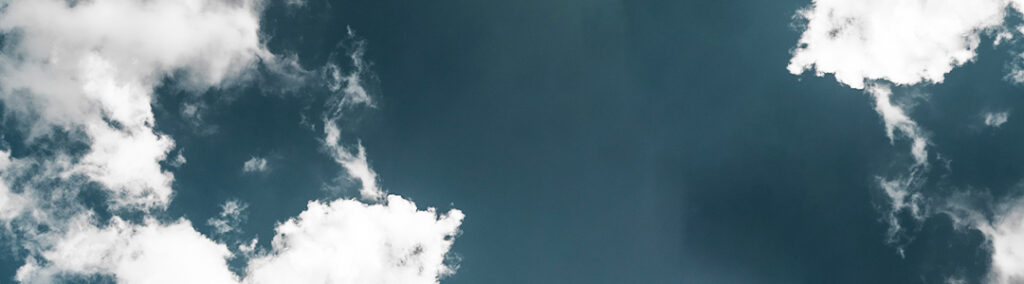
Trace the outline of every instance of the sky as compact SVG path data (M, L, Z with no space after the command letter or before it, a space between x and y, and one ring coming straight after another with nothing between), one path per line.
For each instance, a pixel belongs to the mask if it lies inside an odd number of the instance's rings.
M1024 283L1024 162L1024 131L1018 109L1024 109L1024 2L1017 0L968 0L618 1L613 0L427 1L354 0L0 0L0 245L0 283Z

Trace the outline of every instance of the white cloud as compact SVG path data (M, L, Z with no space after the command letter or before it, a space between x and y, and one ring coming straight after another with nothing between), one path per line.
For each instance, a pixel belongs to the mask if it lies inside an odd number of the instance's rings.
M997 203L992 210L980 210L969 205L970 196L963 194L957 194L947 200L948 205L944 212L954 219L954 225L958 228L974 228L983 233L991 246L991 267L986 282L995 283L1019 283L1024 282L1024 199L1019 198ZM980 213L990 211L990 214Z
M239 225L243 222L246 216L245 211L248 207L248 205L238 200L229 200L221 205L221 211L218 217L207 219L207 224L214 228L214 232L218 234L223 234L231 232L240 231Z
M956 276L952 276L946 278L944 283L949 284L967 284L968 282L964 279L962 277Z
M377 176L374 170L369 166L364 148L361 144L357 146L357 151L353 154L350 149L340 144L340 130L332 120L325 120L325 132L326 136L324 142L330 154L346 171L348 176L361 182L359 191L362 198L368 200L378 200L383 197L384 193L377 185Z
M64 233L44 236L55 240L19 269L15 279L27 283L51 283L72 276L109 275L125 283L438 283L439 279L454 272L452 265L445 260L464 217L463 213L455 208L440 216L432 207L420 211L414 203L396 195L389 195L386 204L367 204L347 199L339 199L328 203L310 202L307 209L298 216L278 225L270 252L254 254L256 240L239 246L239 252L251 257L245 278L241 278L229 271L226 260L235 256L225 245L209 239L196 231L188 221L183 219L167 224L148 218L141 224L133 224L115 216L107 226L98 226L88 214L73 216ZM246 206L228 201L223 207L222 216L237 216Z
M906 115L902 107L893 104L891 99L892 91L888 86L880 84L872 84L866 90L875 100L875 109L882 118L885 126L887 135L892 143L895 139L895 134L899 134L911 140L911 153L914 158L916 165L922 166L927 164L928 157L927 148L928 140L917 124Z
M99 228L84 218L73 219L68 232L50 248L41 254L40 259L30 261L18 270L16 280L28 283L53 283L68 275L112 275L121 283L237 283L237 276L228 270L227 261L231 254L227 247L210 240L194 230L188 221L182 220L169 224L161 224L151 219L140 225L134 225L115 217L109 226Z
M298 7L304 6L308 3L307 2L306 0L285 0L285 3L292 6L300 6Z
M152 130L155 123L151 108L153 90L165 77L183 75L182 87L200 89L221 85L242 74L264 51L259 41L259 11L252 1L163 0L145 1L113 0L76 2L73 6L62 0L11 0L0 11L0 32L18 35L8 38L0 57L0 97L19 119L34 118L26 123L33 138L49 133L54 128L82 131L91 149L72 170L105 186L116 198L111 203L117 207L163 207L171 200L173 176L158 165L174 145L173 139Z
M62 0L9 0L0 5L0 32L7 36L0 57L0 99L29 135L29 144L63 133L87 147L83 155L70 153L61 145L51 147L52 154L12 158L9 151L0 151L0 220L9 228L16 225L26 262L18 271L16 280L32 283L58 282L65 277L80 275L108 275L123 283L212 283L267 282L279 277L307 277L327 283L434 283L453 269L444 261L464 216L456 208L440 216L431 208L419 211L413 203L396 195L384 196L360 143L353 150L342 144L338 121L347 106L374 106L361 81L367 74L362 42L349 54L355 68L346 73L333 64L318 73L336 95L324 116L324 146L349 177L360 180L360 194L369 204L347 199L310 203L307 210L276 228L278 233L269 252L256 248L256 241L237 245L243 257L252 257L244 278L230 272L226 260L236 257L228 247L197 232L189 220L161 222L164 209L173 197L174 176L162 168L161 162L173 166L186 162L180 150L172 161L166 161L175 144L172 138L155 130L156 119L151 108L154 89L169 77L184 90L196 93L244 81L258 59L275 68L284 66L263 48L259 38L261 0L102 0L69 2ZM107 205L115 216L103 221L77 200L80 191L93 183L110 193ZM206 222L218 233L237 232L247 205L231 200L223 204L221 215ZM255 157L243 165L244 170L266 171L267 160ZM182 114L200 124L199 106L184 106ZM317 257L318 263L305 263Z
M354 105L366 105L372 107L374 103L362 83L362 78L367 75L367 64L363 58L365 51L365 42L361 40L356 40L355 32L348 26L347 33L349 38L355 45L349 53L349 57L354 68L351 72L343 75L343 71L336 65L332 63L328 63L325 67L324 72L327 78L327 88L333 92L342 91L341 102L338 102L341 106L353 104ZM337 112L332 115L341 115ZM337 107L335 111L340 111Z
M926 212L927 208L924 204L924 198L922 194L917 191L920 186L921 172L916 169L911 169L909 173L905 173L904 175L891 178L876 177L879 187L881 187L891 203L885 215L885 221L889 227L888 228L886 234L888 244L893 245L901 257L905 257L904 250L905 240L901 238L903 233L903 225L900 221L900 214L906 213L916 221L921 221L927 216Z
M169 172L163 171L159 163L165 158L174 144L170 138L156 133L149 127L140 127L137 131L127 132L111 127L103 121L94 121L85 126L86 132L90 133L92 141L91 150L75 168L75 172L82 174L103 185L117 196L114 200L116 207L137 206L163 206L169 202L172 193L171 184L174 176Z
M359 143L356 147L355 153L341 142L342 130L335 121L340 119L347 108L358 106L374 107L374 102L362 85L362 78L368 74L366 63L363 58L365 51L365 42L356 39L354 31L350 27L347 31L349 38L355 45L349 53L349 57L355 69L343 77L339 68L333 64L328 64L324 69L327 76L328 89L336 94L329 103L328 111L324 114L324 145L329 153L346 171L349 177L360 181L361 186L359 191L362 198L368 200L380 200L386 194L377 186L377 176L370 166L367 160L364 147Z
M184 149L180 149L174 157L168 164L173 167L180 167L186 164L187 160L184 155Z
M796 75L811 71L818 76L833 74L840 83L856 89L863 89L874 98L874 107L884 121L887 134L892 144L898 137L909 140L913 163L895 177L879 178L879 183L892 203L886 217L890 226L889 241L896 244L902 254L902 246L895 240L901 232L898 214L905 212L911 217L920 220L935 212L929 206L934 206L920 189L928 171L929 139L924 130L907 115L905 106L893 104L891 85L907 85L941 83L948 73L974 59L983 33L995 34L995 44L1010 43L1021 28L1004 27L1008 8L1020 10L1024 1L1014 0L983 0L973 1L951 0L866 0L862 1L814 0L811 6L798 12L797 17L807 22L787 70ZM951 213L965 225L982 231L992 243L992 281L1002 283L1024 282L1024 246L1019 245L1024 239L1023 206L1007 205L991 223L972 210L958 208ZM997 127L1008 120L1010 113L988 113L983 117L986 125ZM1018 64L1008 77L1012 81L1023 77Z
M248 160L244 162L243 167L243 172L251 173L252 172L264 172L268 170L268 161L264 158L253 156Z
M342 130L336 121L340 120L347 109L355 107L374 107L373 101L362 84L368 73L363 59L365 43L356 39L353 31L348 29L349 37L355 44L348 54L354 69L344 75L337 65L329 64L323 69L329 90L335 93L323 118L324 125L323 144L326 150L343 169L348 177L359 181L361 199L383 203L369 204L347 199L340 199L327 203L315 201L309 203L307 210L277 227L271 251L250 260L245 281L252 283L300 282L305 283L436 283L442 277L455 271L445 260L464 217L461 211L454 209L439 217L434 208L419 211L414 203L397 195L387 195L377 184L377 175L369 165L365 149L361 143L357 143L354 150L342 143Z
M1009 27L1004 24L1007 9L1023 10L1024 0L984 0L972 1L950 0L866 0L862 1L814 0L813 5L798 12L796 17L807 22L787 69L796 75L812 70L818 76L833 74L838 82L855 89L863 89L875 98L875 108L882 118L890 142L900 137L910 140L914 163L903 173L894 178L879 178L879 184L893 203L886 219L890 225L890 241L901 231L897 214L905 212L919 221L936 212L948 213L956 219L958 227L970 227L980 230L992 244L992 268L989 281L997 283L1024 283L1024 203L1015 201L999 204L990 220L978 210L962 205L958 198L937 198L953 205L947 208L925 199L929 197L919 190L928 170L928 136L905 112L906 107L892 103L890 84L901 85L941 83L950 71L974 59L983 33L994 34L995 45L1012 42L1016 34L1024 31L1022 26ZM1008 120L1009 112L990 112L984 114L984 124L998 128ZM1024 80L1022 65L1018 61L1007 76L1008 80L1018 83Z
M1024 215L1019 210L1015 210L1006 215L998 216L998 219L992 227L986 226L979 226L979 228L988 238L992 244L992 265L991 276L993 281L999 283L1018 283L1024 280Z
M454 209L439 217L433 208L418 211L415 204L396 195L389 195L386 204L369 205L357 201L342 199L328 203L310 202L306 211L278 226L273 242L273 251L269 254L250 261L248 283L437 283L439 278L452 272L445 259L464 216L461 211Z
M984 114L984 121L985 125L998 128L999 127L1006 122L1007 122L1010 114L1009 112L988 112Z
M819 76L833 73L838 81L858 90L865 86L865 81L886 80L896 84L905 85L942 82L946 73L974 58L980 41L979 34L984 30L1000 26L1009 2L1004 0L980 0L974 1L952 0L866 0L856 1L834 0L814 0L813 5L798 12L798 17L806 20L806 26L788 67L790 73L797 74L812 70Z
M898 252L903 255L903 244L899 238L902 231L899 214L906 212L917 220L923 219L922 196L918 191L920 182L928 168L928 154L927 150L928 140L924 133L914 121L907 116L902 107L892 103L892 91L888 85L875 83L867 86L865 91L875 99L875 110L882 118L890 143L894 143L897 137L902 137L910 140L910 152L914 162L908 167L904 173L894 177L877 177L879 187L883 190L891 203L886 216L886 220L889 226L887 234L888 242L895 245Z
M200 102L186 102L181 105L180 112L181 117L190 127L194 133L202 135L209 135L217 132L219 128L215 125L205 123L204 113L206 112L206 105Z
M7 181L8 179L7 175L16 170L12 168L12 159L9 151L0 150L0 176L4 177L0 179L0 221L6 222L19 215L30 205L26 197L21 194L16 193L12 191Z

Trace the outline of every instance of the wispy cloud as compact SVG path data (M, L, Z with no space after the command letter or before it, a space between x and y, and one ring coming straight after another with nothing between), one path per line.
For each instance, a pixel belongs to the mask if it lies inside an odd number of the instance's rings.
M328 101L328 109L323 117L324 129L323 143L329 153L346 171L348 176L359 181L361 186L359 191L363 199L370 200L380 200L386 194L377 186L377 175L368 164L364 147L361 143L357 144L354 150L342 144L341 138L342 132L336 121L342 119L346 110L357 107L373 107L374 103L362 83L362 78L369 75L363 56L365 52L365 42L356 38L353 30L349 27L348 32L349 40L354 41L354 46L348 53L354 69L344 76L336 64L328 64L325 69L329 89L336 94Z
M928 162L928 157L927 148L928 141L922 130L918 127L917 123L909 118L902 107L893 104L891 99L892 93L891 89L887 85L881 84L873 84L867 88L867 92L875 99L875 110L881 117L884 123L887 135L891 143L894 142L896 134L900 134L911 141L911 153L914 159L914 166L925 166Z
M350 283L433 283L453 270L445 260L464 215L455 208L441 215L431 208L420 211L413 202L396 195L387 195L380 189L362 144L346 145L340 140L341 130L337 123L349 107L374 105L362 82L368 72L363 56L363 43L350 53L352 71L331 64L316 72L303 70L291 59L268 53L260 38L261 0L149 0L105 0L68 2L63 0L10 0L0 10L0 33L7 35L0 58L0 96L7 114L26 134L26 145L47 148L29 156L12 157L10 151L0 151L0 221L16 238L26 260L15 276L18 281L34 283L59 282L73 275L104 275L126 283L266 283L286 275L315 282ZM199 94L209 89L248 83L259 64L268 65L271 72L295 71L295 82L303 83L312 74L326 74L320 82L335 93L324 119L323 143L347 176L360 180L360 196L369 203L344 198L331 201L312 201L303 213L276 227L277 235L268 250L258 249L255 241L237 247L244 257L251 257L245 275L235 275L226 262L237 255L225 245L198 232L189 220L166 215L165 209L174 196L174 175L160 164L181 166L185 161L181 151L168 161L175 139L156 130L152 106L154 89L169 77L184 90ZM216 233L237 232L247 205L229 200L208 223ZM83 188L98 187L107 193L106 206L112 217L101 217L76 197ZM243 164L243 170L267 171L267 160L255 157ZM200 123L198 107L182 109ZM69 144L84 145L82 151L65 145Z
M208 219L207 224L213 228L215 233L224 234L240 230L239 227L246 217L245 212L249 205L238 200L229 200L221 205L221 211L219 216Z

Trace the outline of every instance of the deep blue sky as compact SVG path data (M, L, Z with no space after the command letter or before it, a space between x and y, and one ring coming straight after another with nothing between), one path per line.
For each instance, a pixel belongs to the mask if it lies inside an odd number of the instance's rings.
M308 6L292 10L273 4L262 21L272 52L298 54L302 64L315 69L344 47L347 26L367 41L366 58L377 78L371 85L378 107L360 114L350 129L362 142L384 188L425 206L462 209L467 215L453 250L461 259L459 271L441 283L934 283L955 272L976 280L989 269L978 232L955 231L943 216L926 221L902 258L885 240L886 225L880 221L884 199L874 180L904 148L890 144L869 96L835 83L834 79L791 75L784 69L799 35L791 16L810 1L685 1L541 0L337 1L309 0ZM162 108L188 98L168 87L159 91L158 129L172 135L185 152L187 166L174 170L176 195L168 214L201 221L218 214L218 203L237 197L251 205L245 232L257 234L266 246L275 224L303 211L308 200L333 197L320 188L340 171L320 150L317 135L299 124L300 116L323 101L317 94L265 95L255 86L214 94L206 121L218 127L216 134L200 135L168 114L178 110ZM1002 192L1019 181L1021 168L1005 158L1024 156L1024 134L1013 117L998 134L978 126L977 113L996 106L1012 109L1023 104L1017 89L1001 81L1005 51L982 45L980 60L950 74L945 85L929 87L931 103L914 111L922 126L934 132L935 149L957 161L951 175L933 187L975 185ZM252 155L265 155L274 170L262 175L243 175L240 165ZM7 264L4 273L12 273L18 264ZM195 220L199 231L210 231Z

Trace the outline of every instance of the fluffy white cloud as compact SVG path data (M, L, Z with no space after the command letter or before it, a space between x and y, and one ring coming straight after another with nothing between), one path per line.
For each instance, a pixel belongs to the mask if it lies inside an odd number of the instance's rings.
M318 73L335 96L324 115L324 146L349 177L360 180L360 194L370 204L348 199L311 203L306 211L279 226L271 250L258 249L255 241L237 247L242 257L251 258L243 278L229 271L226 260L237 256L228 247L199 233L187 219L161 223L162 210L173 198L173 175L160 165L180 166L186 162L180 149L172 161L165 161L175 144L172 138L154 130L155 120L151 107L154 89L170 77L183 90L197 92L244 81L258 59L274 70L295 70L294 58L279 61L265 50L259 40L260 0L105 0L83 1L45 0L0 0L0 33L7 35L0 57L0 98L5 104L6 114L22 124L29 137L27 144L50 139L65 134L88 148L82 153L71 153L61 144L48 149L52 154L12 158L9 151L0 151L0 219L6 228L17 227L26 262L17 272L17 280L32 283L58 282L67 277L105 275L124 283L210 283L269 282L384 283L434 283L453 269L444 261L464 216L456 209L439 216L432 207L421 211L413 203L396 195L384 197L361 143L354 150L342 144L338 121L347 107L374 105L361 82L366 74L362 42L349 54L355 68L347 72L332 64L317 73L299 69L293 76L299 83ZM109 192L108 208L114 216L103 221L77 200L79 192L93 182ZM217 234L237 231L247 205L236 201L225 202L220 215L207 221ZM245 171L266 171L267 160L255 157L242 165ZM202 123L198 107L185 105L182 112L195 123Z
M838 81L856 89L864 88L866 80L886 80L896 84L938 83L943 81L945 75L953 69L973 59L976 54L975 50L980 43L979 32L1002 25L1009 0L979 0L975 1L953 0L866 0L856 1L834 0L814 0L812 6L798 12L798 17L806 20L806 26L788 67L790 73L799 74L812 69L818 76L833 73Z
M985 125L993 127L999 127L1006 122L1007 122L1010 114L1009 112L988 112L984 114L984 121Z
M248 274L243 280L228 270L226 260L234 256L224 245L211 240L194 230L191 224L183 219L166 225L149 218L142 224L133 224L116 217L107 226L98 226L88 214L74 216L64 234L51 236L56 241L19 269L16 280L28 283L44 283L59 282L63 277L109 275L124 283L437 283L440 278L454 271L445 260L465 215L456 208L440 216L432 207L420 211L414 203L395 195L389 195L386 204L366 204L355 200L341 199L326 203L314 201L298 216L279 225L270 251L251 259L246 270ZM227 202L221 215L237 215L245 206ZM245 247L242 252L252 252L255 242Z
M959 228L973 228L978 230L986 236L991 246L991 268L987 277L987 282L994 283L1019 283L1024 282L1024 199L1017 198L999 202L990 210L981 210L970 205L971 197L967 194L957 194L948 199L943 212L953 218L955 226ZM991 214L980 213L986 211L991 211Z
M6 175L13 171L12 166L13 162L9 151L0 150L0 178L0 193L0 221L6 222L18 215L20 215L25 209L25 207L30 205L28 200L22 195L12 191L7 181L8 177Z
M992 266L991 275L993 282L1002 283L1019 283L1024 281L1024 211L1019 209L1024 208L1019 206L1014 210L1007 212L996 217L997 219L992 226L977 226L988 238L991 242L992 246Z
M111 202L118 207L163 207L171 200L173 175L162 170L159 164L174 145L173 139L153 131L154 119L151 109L153 89L168 76L184 76L182 86L186 88L201 89L222 84L229 78L240 76L264 51L259 41L259 9L253 1L173 0L137 1L127 0L78 1L73 4L62 0L12 0L3 2L5 8L0 11L0 32L9 35L0 56L0 97L11 112L28 125L32 138L49 133L54 128L82 132L90 145L90 151L73 170L107 187L117 198Z
M797 18L807 22L787 69L796 75L812 70L817 76L833 74L838 82L856 89L863 89L874 98L876 110L882 118L890 142L900 137L909 140L914 163L894 178L879 178L879 183L892 203L887 219L890 224L890 242L900 230L897 214L904 212L919 220L937 212L946 212L958 220L959 225L979 229L992 243L992 274L989 280L999 283L1024 283L1024 232L1024 202L1005 203L996 209L991 220L978 213L984 211L960 206L950 209L926 200L924 193L919 190L928 170L928 136L907 114L906 107L893 103L891 85L907 85L941 83L950 71L974 59L983 33L996 33L995 44L1011 42L1014 34L1023 31L1021 26L1009 27L1004 24L1009 9L1021 10L1024 6L1022 0L980 0L974 1L952 0L866 0L862 1L814 0L811 6L798 12ZM984 124L997 128L1008 120L1009 112L994 112L984 114ZM1018 63L1006 78L1019 84L1024 73ZM935 199L955 203L955 199L940 198ZM929 206L938 206L940 210L930 210Z
M251 173L252 172L264 172L268 170L268 163L265 158L257 157L253 156L248 160L243 163L243 172Z
M336 65L328 64L323 71L330 91L335 92L323 117L323 144L326 150L345 171L348 178L360 181L360 198L379 204L370 204L348 199L340 199L326 203L317 201L310 202L306 211L278 226L270 251L249 261L245 283L276 283L289 282L312 283L436 283L442 277L455 271L445 260L464 217L463 213L455 208L439 216L433 207L419 211L413 202L396 195L388 195L377 185L377 175L369 165L365 148L358 142L354 150L342 143L342 130L336 121L340 120L347 109L355 107L373 107L374 103L362 84L368 72L363 57L366 43L355 39L353 31L348 29L349 38L356 44L348 55L354 69L344 74Z
M310 202L306 211L277 227L271 254L250 260L247 282L260 283L436 283L440 277L453 271L444 261L464 216L462 212L454 209L439 217L434 209L418 210L415 204L396 195L389 195L386 204L369 205L357 201L342 199L328 203Z
M32 259L18 270L16 280L29 283L52 283L71 275L112 275L121 283L237 283L237 277L228 268L226 260L232 255L226 246L214 242L195 231L188 221L182 220L166 225L150 219L141 225L133 225L115 217L109 226L101 228L90 222L85 215L73 220L68 232L49 249L42 253L39 259Z

